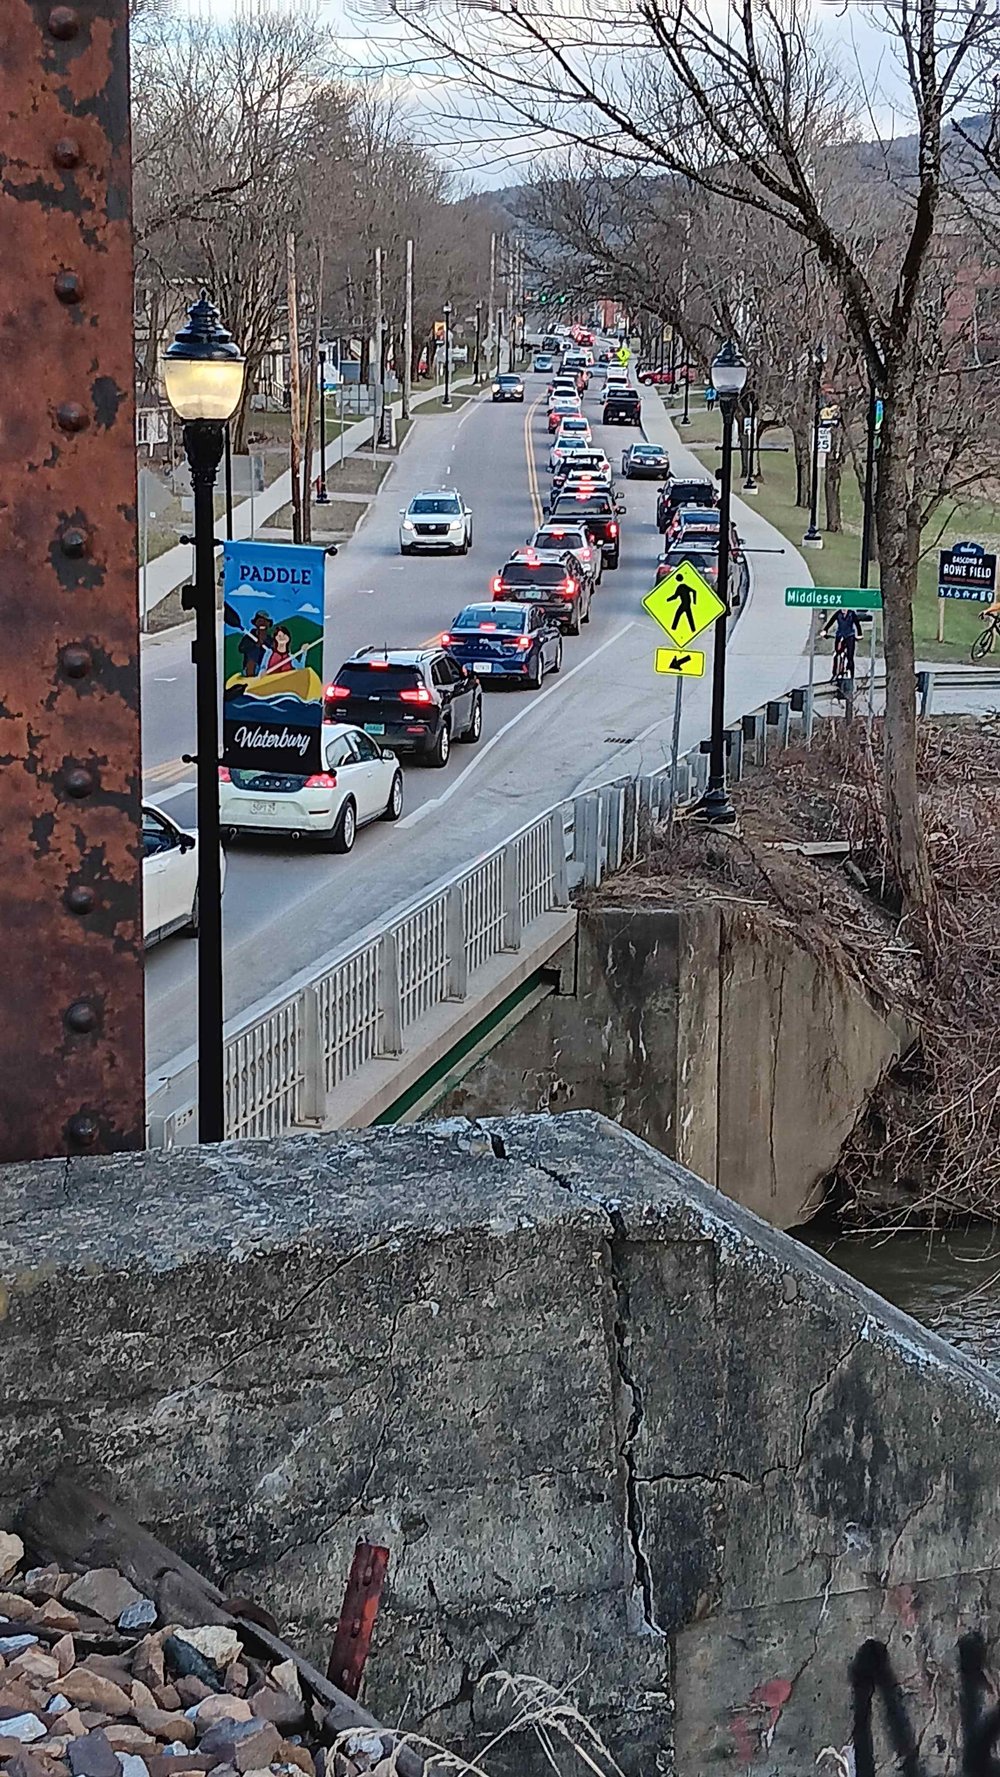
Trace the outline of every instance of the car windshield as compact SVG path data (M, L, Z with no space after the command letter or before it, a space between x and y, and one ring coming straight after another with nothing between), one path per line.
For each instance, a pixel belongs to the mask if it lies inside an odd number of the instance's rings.
M412 687L420 682L419 670L414 666L395 665L381 660L352 662L344 665L337 677L336 683L368 697L397 691L402 688Z
M662 457L663 453L662 447L651 445L636 445L632 447L633 454L641 457L658 458Z
M598 495L584 492L577 494L571 493L564 499L560 499L559 509L578 514L584 513L588 516L612 516L614 509L611 498L603 498Z
M537 531L534 541L536 546L543 549L549 547L559 548L563 547L586 551L590 547L581 529L568 527Z
M244 790L256 790L265 789L272 792L279 791L294 793L302 788L306 782L306 775L270 772L261 770L241 770L233 768L231 772L231 782L236 788Z
M664 559L672 568L687 563L705 576L715 576L718 571L717 557L713 554L679 548L668 551Z
M457 515L461 509L458 501L454 496L443 495L439 496L425 496L416 498L410 503L409 511L416 515Z
M507 608L497 605L465 607L452 626L452 631L485 629L511 631L517 632L523 630L526 620L526 613L516 608Z
M678 510L678 517L681 525L704 530L711 529L718 529L720 524L720 514L717 508L703 506Z
M563 564L540 562L535 564L523 563L511 563L506 565L501 576L503 583L510 586L557 585L566 577L566 570Z
M670 485L669 495L675 505L682 506L692 503L701 504L714 504L714 490L711 484L677 482Z
M499 376L497 380L501 384L516 386L520 383L521 379L519 375L514 375L504 374Z

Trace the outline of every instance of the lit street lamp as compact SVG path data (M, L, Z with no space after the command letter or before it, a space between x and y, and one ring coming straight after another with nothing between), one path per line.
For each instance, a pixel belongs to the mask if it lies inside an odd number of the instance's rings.
M722 348L711 365L712 382L717 394L723 424L717 592L726 607L716 620L714 641L709 783L694 813L703 821L719 825L731 824L737 819L726 789L725 723L724 719L727 631L729 612L729 583L733 434L737 404L747 376L747 364L730 340Z
M452 407L451 392L451 328L452 306L450 302L444 302L443 311L445 334L445 359L444 392L442 403L442 407L446 409Z
M204 290L164 356L164 380L169 403L183 424L183 442L191 472L194 509L195 583L182 592L182 607L195 610L196 630L193 656L196 667L198 879L198 1114L200 1142L222 1141L225 1131L223 1044L222 899L218 776L219 756L214 486L223 452L226 425L237 409L243 392L245 361Z
M814 385L814 403L809 526L803 536L803 544L815 548L823 548L823 540L818 525L819 463L819 446L821 423L822 393L822 379L826 358L826 347L818 342L813 351Z

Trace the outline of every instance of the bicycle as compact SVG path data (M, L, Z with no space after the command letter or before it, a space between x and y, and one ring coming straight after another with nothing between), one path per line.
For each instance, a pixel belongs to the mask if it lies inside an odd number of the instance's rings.
M970 656L974 662L982 659L992 652L1000 631L1000 608L984 612L985 628L971 645Z
M846 644L843 639L838 637L835 644L831 677L831 682L834 686L838 700L845 701L847 694L847 684L853 680L853 672L849 669Z

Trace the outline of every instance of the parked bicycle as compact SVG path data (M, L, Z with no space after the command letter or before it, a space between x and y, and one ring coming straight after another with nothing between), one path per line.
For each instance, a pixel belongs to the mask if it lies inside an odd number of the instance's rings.
M984 613L985 627L973 643L970 652L971 659L975 662L984 658L993 651L1000 631L1000 606L995 609L989 609Z

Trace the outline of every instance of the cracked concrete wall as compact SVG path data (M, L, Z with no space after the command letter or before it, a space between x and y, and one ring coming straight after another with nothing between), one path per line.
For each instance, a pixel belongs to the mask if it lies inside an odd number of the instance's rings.
M474 1116L588 1107L613 1118L780 1228L804 1222L819 1206L816 1189L827 1176L876 1083L910 1040L903 1022L885 1017L830 958L805 947L792 931L739 910L697 901L683 909L583 907L579 915L574 989L541 1002L435 1107L435 1114Z
M499 1718L477 1681L498 1663L573 1688L628 1772L698 1777L713 1768L807 1777L822 1747L844 1745L850 1729L847 1661L867 1636L887 1642L922 1738L943 1770L958 1737L953 1644L959 1627L990 1630L997 1603L1000 1388L994 1378L820 1260L602 1117L586 1114L383 1130L9 1168L0 1173L0 1525L39 1482L67 1461L129 1500L142 1517L231 1591L257 1594L314 1656L324 1655L359 1531L391 1545L391 1577L366 1686L371 1707L473 1753ZM492 1770L530 1775L550 1767L530 1742L492 1759Z

